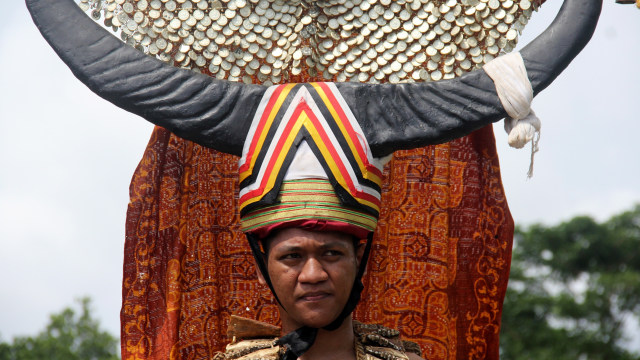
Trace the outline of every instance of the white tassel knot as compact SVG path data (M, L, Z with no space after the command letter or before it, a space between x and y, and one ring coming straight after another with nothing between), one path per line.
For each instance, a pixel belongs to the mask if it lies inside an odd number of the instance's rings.
M526 69L521 54L517 52L501 56L484 65L483 69L494 81L499 98L505 110L511 117L505 119L505 129L509 136L507 141L511 147L520 149L530 142L532 143L531 157L528 178L533 175L534 154L538 151L538 144L540 137L541 122L530 107L533 99L533 90L527 75Z

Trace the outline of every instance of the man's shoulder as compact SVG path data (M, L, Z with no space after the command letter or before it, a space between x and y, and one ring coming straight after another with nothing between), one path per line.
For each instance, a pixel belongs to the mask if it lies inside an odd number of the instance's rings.
M419 360L421 351L420 347L416 343L402 340L399 331L381 325L371 324L365 324L354 321L355 349L357 360L380 360L384 359L405 360ZM214 360L280 360L285 350L276 344L277 338L269 337L259 339L235 340L226 347L226 352L215 355Z
M358 360L363 359L370 360L385 359L412 360L421 359L421 350L418 344L410 341L402 340L398 330L389 328L382 325L374 324L366 324L354 321L354 331L356 338L356 353Z
M224 353L217 353L212 360L251 360L255 359L266 360L279 360L284 352L276 343L280 332L280 328L260 321L232 315L230 319L227 335L229 338L233 339L231 343L227 345Z
M212 360L280 360L284 352L275 342L278 338L270 338L268 339L256 339L242 340L230 343L226 348L225 353L217 353Z

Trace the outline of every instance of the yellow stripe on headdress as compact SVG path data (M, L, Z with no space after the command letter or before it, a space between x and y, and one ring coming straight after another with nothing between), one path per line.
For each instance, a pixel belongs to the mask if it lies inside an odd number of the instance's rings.
M314 156L318 158L319 165L314 165L313 170L317 177L327 178L334 184L340 187L340 197L350 196L353 201L345 200L350 205L340 204L343 213L353 216L351 207L358 208L358 213L366 213L375 219L380 210L380 193L382 166L378 160L373 161L363 131L335 85L330 83L314 83L312 84L293 84L273 86L265 94L254 117L240 163L240 180L241 184L239 204L242 217L251 209L275 206L279 200L275 200L281 181L290 179L285 178L295 156L299 141L306 141L310 147L305 147L304 156ZM371 224L370 220L352 220L353 221ZM289 206L288 213L300 215ZM336 206L331 213L340 212ZM268 200L262 201L268 195ZM358 214L356 218L363 218Z

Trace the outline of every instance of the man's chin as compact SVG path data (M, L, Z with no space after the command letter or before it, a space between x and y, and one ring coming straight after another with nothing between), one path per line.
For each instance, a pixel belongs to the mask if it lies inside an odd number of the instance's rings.
M329 325L333 320L334 319L330 320L320 319L321 320L309 319L311 320L306 320L302 322L303 326L307 326L308 327L321 329Z
M298 317L298 321L295 321L301 325L314 328L322 328L330 324L338 317L339 313L332 311L329 316L327 311L319 311L319 309L314 310L309 310L300 312L301 316Z

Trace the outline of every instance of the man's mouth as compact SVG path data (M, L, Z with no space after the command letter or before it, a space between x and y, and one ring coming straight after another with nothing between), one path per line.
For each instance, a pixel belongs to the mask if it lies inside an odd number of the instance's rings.
M310 302L319 301L329 297L331 294L327 292L319 291L317 292L311 292L305 293L298 298L301 301L308 301Z

